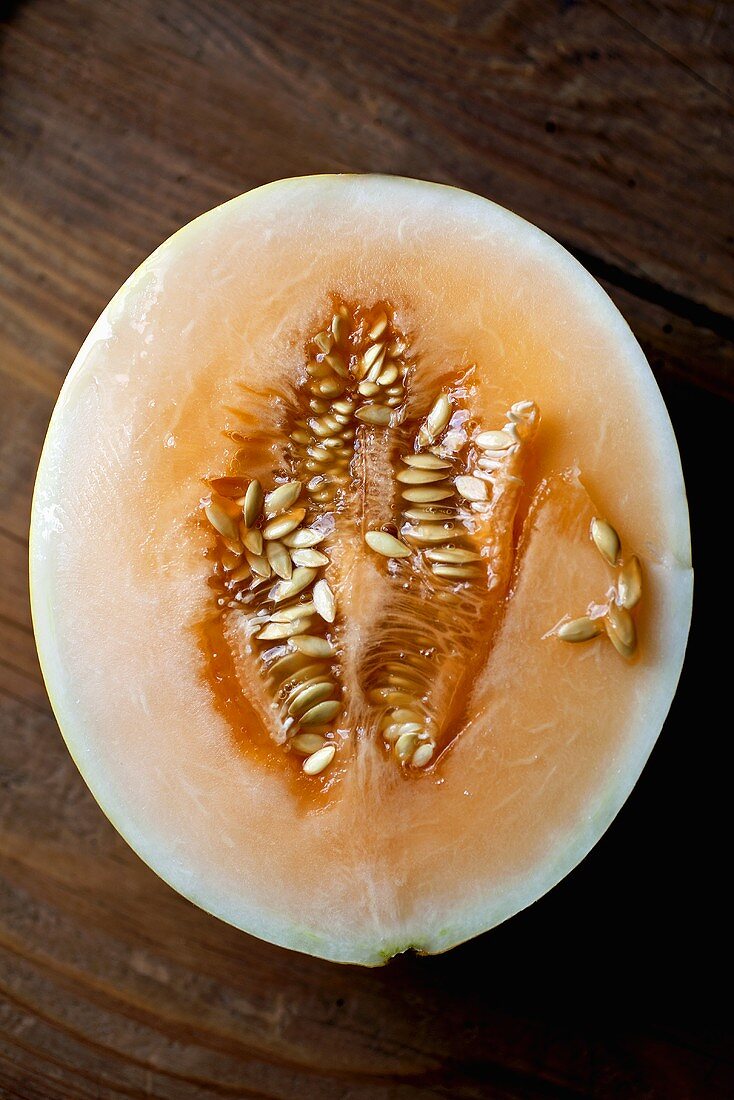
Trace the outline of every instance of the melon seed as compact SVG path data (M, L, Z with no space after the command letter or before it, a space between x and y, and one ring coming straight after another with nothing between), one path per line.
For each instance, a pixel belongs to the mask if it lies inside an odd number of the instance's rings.
M348 323L345 317L338 313L332 317L331 329L335 343L340 343L346 338L348 331Z
M578 643L588 641L599 635L602 631L602 623L598 620L593 620L586 616L563 623L556 632L560 639L567 642Z
M383 368L376 381L378 386L385 387L392 385L396 380L398 376L398 368L393 363L388 366Z
M263 551L263 541L262 532L256 528L250 530L246 530L243 536L243 540L244 546L254 554L261 555Z
M302 618L309 617L316 613L316 609L313 601L295 602L285 607L279 608L269 616L271 622L287 622Z
M283 705L287 709L298 694L306 688L315 684L329 681L329 667L323 662L318 662L299 669L288 681L288 694Z
M300 495L302 486L300 481L289 481L279 486L267 494L264 499L264 516L269 519L291 508Z
M629 611L613 602L609 607L604 622L607 634L615 648L621 655L628 659L632 657L636 649L637 642L635 624Z
M314 549L297 549L292 551L291 557L294 564L298 566L302 566L321 567L329 564L329 560L327 556L321 552Z
M225 571L230 572L234 570L240 563L241 557L240 553L236 553L229 549L225 549L221 555L221 563Z
M326 538L326 534L313 528L299 528L290 534L282 538L283 544L292 549L313 547L319 544Z
M216 501L212 500L205 505L204 510L209 521L216 531L224 537L231 540L236 543L239 541L239 532L236 520L223 509Z
M299 619L294 622L269 622L256 636L258 640L274 640L285 639L306 629L308 625L308 620Z
M288 708L288 714L293 717L299 718L312 708L315 704L327 699L334 692L334 685L330 682L322 681L303 687L295 696Z
M412 755L415 750L418 743L418 739L417 734L408 732L400 735L396 741L394 751L399 760L403 762L407 761Z
M453 564L460 563L476 562L481 561L481 555L476 552L456 547L449 547L445 548L431 549L425 551L425 557L432 562Z
M447 479L449 475L444 470L428 469L422 469L413 467L409 467L398 472L396 479L400 484L415 485L438 483Z
M425 447L434 443L447 426L451 417L452 408L450 400L447 394L442 392L437 398L418 434L418 442L420 446Z
M386 721L389 723L421 723L423 720L422 716L416 711L403 708L397 708L391 712Z
M300 652L288 652L285 656L279 657L273 664L268 667L267 671L276 681L281 682L306 665L308 661L308 657Z
M368 546L376 552L388 558L406 558L411 556L412 551L403 543L393 536L383 531L368 531L365 535L365 540Z
M453 524L434 524L420 523L414 527L403 531L404 536L419 542L434 543L449 542L456 536L457 530Z
M404 499L415 503L433 503L448 499L454 495L453 490L449 488L445 488L429 486L412 486L401 491L401 494Z
M317 570L309 567L297 567L289 580L282 580L276 583L271 591L271 597L276 603L292 596L296 595L305 589L315 578Z
M330 657L335 655L335 651L331 643L325 638L319 636L307 634L292 636L289 643L297 648L301 652L308 656L324 658Z
M598 550L609 564L616 565L619 556L621 545L619 536L614 528L605 520L595 517L591 524L591 536Z
M321 579L314 584L313 595L313 605L320 616L326 621L330 623L334 621L336 616L336 606L334 594L331 588L326 580Z
M444 505L436 504L423 507L409 508L404 511L405 518L410 520L434 522L439 521L444 521L449 517L455 516L455 509Z
M368 338L373 341L378 340L387 327L388 321L386 314L381 311L375 319L368 333Z
M341 708L341 702L338 700L327 700L318 703L300 716L300 725L321 725L333 719Z
M253 573L265 580L271 576L271 566L267 559L264 555L257 555L246 549L245 556L249 566Z
M300 733L293 737L289 743L292 748L303 755L307 756L311 756L326 745L327 743L324 737L318 734L312 733Z
M260 515L264 501L264 496L262 488L259 481L255 479L249 485L245 495L245 501L243 511L245 524L248 528L252 528Z
M355 414L356 418L365 423L377 426L385 426L389 425L392 413L389 408L374 404L367 404L358 409Z
M402 456L402 461L409 466L421 469L436 470L446 470L451 468L451 464L438 456L430 453L418 453L414 454L407 454Z
M460 476L455 479L456 489L461 497L469 501L482 502L487 500L487 487L484 481L472 476Z
M481 433L475 438L474 442L481 450L494 451L500 451L508 449L514 442L512 438L506 431L501 430L499 431L486 431Z
M479 577L479 575L472 564L434 564L431 569L435 575L453 579L466 580Z
M332 352L325 357L325 361L336 374L343 378L348 378L348 372L343 359L339 354Z
M627 610L634 608L640 600L642 593L642 576L640 563L637 556L632 556L620 569L617 578L618 603Z
M263 537L267 540L280 539L294 531L304 519L306 514L306 510L303 506L291 510L268 521L262 529Z
M312 340L323 354L328 354L331 349L333 339L331 334L324 330L316 335Z
M289 552L283 544L277 541L268 541L265 547L267 559L274 573L282 579L288 580L292 576L293 566Z
M308 775L315 775L319 774L327 768L333 761L336 751L336 746L332 744L326 744L311 755L307 756L303 764L303 771Z
M411 758L410 762L413 767L420 768L424 767L429 763L433 756L434 750L434 746L430 743L423 743L416 748Z
M362 381L358 387L358 391L362 396L371 397L375 396L380 391L380 387L375 383L368 381Z
M332 377L321 380L318 384L318 392L325 397L335 397L341 395L344 391L344 383L337 378ZM322 413L326 413L326 408L320 408L318 411Z

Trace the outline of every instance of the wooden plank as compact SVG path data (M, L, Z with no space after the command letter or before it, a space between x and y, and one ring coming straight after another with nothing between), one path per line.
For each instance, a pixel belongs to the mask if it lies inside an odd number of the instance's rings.
M326 17L319 4L222 5L216 18L206 19L181 0L167 7L167 20L155 19L155 9L132 1L122 6L33 4L10 25L5 51L7 70L6 109L18 116L21 96L24 128L63 126L71 134L104 114L107 134L134 133L136 143L152 139L181 164L207 165L206 173L247 183L315 168L367 167L451 180L488 194L527 215L564 240L730 317L732 310L731 244L719 232L719 211L732 197L729 105L723 93L612 11L593 4L553 7L540 2L504 3L484 17L467 17L450 5L401 6L390 12L389 33L380 3L346 3ZM76 190L97 194L98 216L117 199L113 182L85 176L80 163ZM55 73L65 35L79 39L80 47L64 55L65 83L60 97ZM248 126L232 128L231 104L236 97ZM140 220L149 210L134 179L127 186L138 190ZM161 180L163 202L172 184L170 173ZM178 110L183 94L191 95L190 111ZM339 65L322 65L323 56L339 57ZM720 47L721 32L709 44L714 55ZM90 59L94 70L94 99L90 94ZM696 182L696 202L691 204L691 174Z
M0 613L14 624L30 629L30 617L27 554L27 541L0 529L0 575L2 579L2 603L0 607Z
M549 4L536 0L467 4L454 0L343 0L342 4L182 0L30 0L14 7L3 29L0 110L0 908L0 1095L27 1100L141 1097L453 1098L726 1097L734 1094L727 1027L708 1013L710 981L729 943L712 838L728 780L691 749L689 718L707 672L706 621L694 638L677 714L624 813L590 858L556 891L506 926L439 959L399 958L384 970L364 971L292 955L222 925L182 900L137 859L104 818L70 760L47 704L30 631L26 561L30 492L46 424L64 374L93 321L122 281L161 240L198 213L268 178L314 171L381 170L455 183L496 199L555 234L601 280L641 340L668 400L683 445L699 558L702 605L717 606L712 586L718 570L710 546L710 470L726 468L730 412L713 394L734 395L731 6L710 0L640 0ZM705 424L712 441L703 456L690 424ZM717 731L703 728L695 744L715 742Z

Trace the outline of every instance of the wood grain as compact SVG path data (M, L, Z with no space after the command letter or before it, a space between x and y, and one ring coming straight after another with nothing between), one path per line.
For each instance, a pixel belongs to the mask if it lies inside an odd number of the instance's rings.
M341 1L29 0L11 5L1 26L0 127L0 1005L0 1096L37 1100L134 1097L519 1098L714 1098L734 1095L729 1027L712 1005L730 953L716 838L730 797L725 771L709 767L725 708L712 680L707 639L715 627L719 550L712 531L714 473L728 469L734 370L731 5L712 0L551 3L534 0L346 0ZM378 972L340 967L285 952L226 928L177 897L131 854L95 805L64 748L40 679L28 612L27 527L32 483L46 425L67 367L96 316L131 270L166 236L201 211L267 179L319 171L377 171L420 176L469 188L509 206L555 235L601 280L643 342L682 443L699 569L700 608L681 688L659 747L621 817L583 865L546 898L496 931L437 959L402 957ZM706 721L690 722L706 692Z

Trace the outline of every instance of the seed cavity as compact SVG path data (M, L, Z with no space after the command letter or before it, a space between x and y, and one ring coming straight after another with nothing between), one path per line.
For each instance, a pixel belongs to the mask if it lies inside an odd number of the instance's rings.
M453 693L463 670L460 623L491 621L491 609L509 581L497 576L497 514L512 516L523 482L524 455L539 419L533 401L516 401L499 427L477 425L471 405L472 388L460 380L435 394L425 417L415 419L407 390L413 369L404 338L395 331L390 309L338 306L326 316L306 346L305 371L288 413L288 438L267 493L258 480L243 476L236 460L228 476L207 479L212 496L202 506L217 539L218 560L212 581L220 590L221 614L243 614L248 649L261 664L263 681L278 719L271 729L273 741L302 762L304 775L317 775L331 765L344 734L329 726L355 702L343 697L342 664L355 659L343 639L345 624L337 620L338 569L349 575L339 543L339 524L354 519L367 449L380 446L395 465L392 490L373 514L362 511L365 544L380 557L405 563L385 567L379 584L391 584L408 628L387 620L377 655L359 659L368 717L388 757L408 776L428 767L447 743L444 695ZM622 561L618 535L606 521L596 518L591 533L596 546L614 568L614 602L555 628L558 638L568 643L606 636L625 658L634 654L638 640L630 611L640 601L642 581L638 558ZM439 609L451 636L443 653L432 630L421 625ZM444 683L444 662L450 653L458 667Z

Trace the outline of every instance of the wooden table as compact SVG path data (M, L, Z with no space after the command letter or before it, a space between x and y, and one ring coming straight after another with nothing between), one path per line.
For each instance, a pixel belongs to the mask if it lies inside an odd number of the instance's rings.
M207 1097L443 1098L708 1098L734 1095L729 1021L711 1000L717 988L729 995L731 935L722 889L731 776L719 759L732 723L712 667L712 634L731 586L718 580L718 510L729 485L734 371L731 6L714 0L627 3L423 0L216 2L194 0L30 0L11 5L2 28L0 282L0 1097L34 1098ZM344 170L389 172L455 183L499 200L557 236L603 282L646 348L681 441L691 500L700 600L683 682L661 741L628 805L592 855L556 890L512 922L440 958L401 957L382 970L363 971L286 953L219 924L171 892L128 850L93 802L62 745L40 678L29 621L26 569L29 500L43 434L63 376L91 323L127 274L167 235L200 212L251 186L287 175Z

